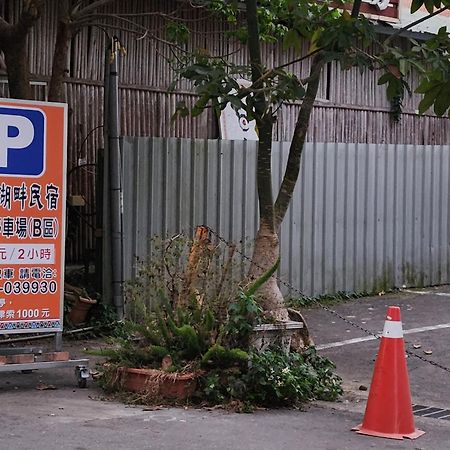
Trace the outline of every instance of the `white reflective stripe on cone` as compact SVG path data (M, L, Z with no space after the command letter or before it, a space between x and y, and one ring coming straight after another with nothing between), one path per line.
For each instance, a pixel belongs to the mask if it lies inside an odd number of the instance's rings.
M386 338L403 338L402 322L398 321L385 321L383 332L382 336Z

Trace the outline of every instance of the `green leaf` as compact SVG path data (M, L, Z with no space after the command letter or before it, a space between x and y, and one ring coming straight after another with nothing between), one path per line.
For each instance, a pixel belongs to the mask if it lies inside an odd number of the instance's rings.
M351 19L351 15L348 11L344 9L344 11L342 13L342 18L346 21L350 21Z
M439 93L440 89L438 90L433 89L428 92L420 102L418 107L419 113L420 114L424 114L424 112L428 110L433 104L436 98L437 93Z
M264 273L249 286L245 292L245 295L250 296L254 295L259 288L270 279L273 274L275 273L279 266L280 262L280 258L278 258L277 262L267 271Z
M387 89L387 96L389 100L392 100L399 96L403 96L403 86L401 80L397 79L394 75L389 82Z
M173 122L179 117L187 117L189 114L189 110L186 105L184 101L181 101L177 102L175 111L171 118L171 122Z
M234 109L237 111L240 109L245 109L246 105L239 97L233 96L228 96L227 99Z
M423 80L415 90L415 92L421 94L425 94L430 88L430 81L425 79L426 80Z
M450 97L449 84L442 86L436 98L434 105L434 110L435 114L439 116L443 116L450 106Z
M386 83L390 81L393 76L391 73L386 73L380 77L377 84L380 85L386 84Z
M172 42L182 43L186 43L189 37L190 32L186 25L181 23L178 23L170 21L166 26L166 31L167 39Z
M413 13L419 10L422 5L424 4L424 0L413 0L411 4L411 13Z
M322 34L322 30L323 29L319 28L313 34L311 38L310 48L309 49L309 53L311 53L318 50L319 46L318 45L318 41Z
M299 99L303 98L306 92L306 91L302 84L298 83L299 84L294 84L292 91L294 99Z
M192 109L191 114L194 118L195 117L201 114L204 110L209 101L210 97L207 93L198 99Z
M404 76L408 73L409 65L408 61L405 59L400 59L399 64L399 69L402 75Z
M425 0L424 4L427 11L431 14L433 12L434 8L434 0Z
M283 49L286 50L292 47L296 49L296 50L300 50L301 48L301 38L297 31L297 30L292 28L288 30L284 37L283 44Z
M411 65L415 67L419 72L424 73L426 70L424 66L419 62L415 61L410 61Z

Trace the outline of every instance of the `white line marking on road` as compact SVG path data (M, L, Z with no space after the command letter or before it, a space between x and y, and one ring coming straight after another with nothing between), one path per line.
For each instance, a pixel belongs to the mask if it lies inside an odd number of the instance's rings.
M374 336L367 336L365 337L355 338L337 342L327 344L317 345L316 348L318 350L345 346L351 344L369 341L375 340L377 338Z
M413 294L424 295L429 295L446 296L450 296L450 293L441 292L425 291L418 291L406 289L403 289L400 291Z
M441 324L429 326L413 328L414 329L404 330L404 334L411 334L423 332L427 331L431 331L441 329L450 328L450 323L445 323L447 324Z
M340 347L352 344L358 343L375 340L377 338L374 336L364 336L366 337L355 338L326 344L322 344L315 347L319 350L331 348ZM403 333L405 335L419 333L427 331L434 331L434 330L450 328L450 322L445 324L441 324L430 326L420 327L407 330L404 330ZM381 335L381 332L378 332L377 335Z
M432 294L432 292L430 291L418 291L406 289L403 289L400 291L415 294L424 295L428 294Z

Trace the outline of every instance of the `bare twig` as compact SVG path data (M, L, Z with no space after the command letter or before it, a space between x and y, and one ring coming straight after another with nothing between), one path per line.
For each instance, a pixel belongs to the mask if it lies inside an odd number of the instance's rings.
M399 29L387 38L384 43L386 44L388 43L394 38L400 35L405 31L439 14L450 8L450 5L441 8L428 15L421 18Z
M72 12L72 17L75 21L83 17L88 15L93 11L97 10L97 9L115 1L116 0L97 0L81 9L80 8L77 12L76 10L79 5L79 2L76 6Z

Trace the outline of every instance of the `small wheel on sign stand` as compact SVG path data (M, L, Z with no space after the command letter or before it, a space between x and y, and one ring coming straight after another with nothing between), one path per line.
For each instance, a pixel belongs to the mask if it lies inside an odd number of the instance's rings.
M88 367L84 366L76 366L75 368L75 372L77 379L77 383L79 388L87 388L87 381L89 377L89 372Z

